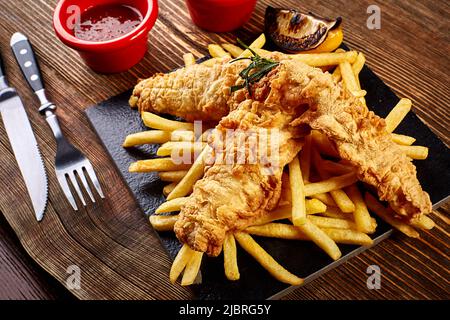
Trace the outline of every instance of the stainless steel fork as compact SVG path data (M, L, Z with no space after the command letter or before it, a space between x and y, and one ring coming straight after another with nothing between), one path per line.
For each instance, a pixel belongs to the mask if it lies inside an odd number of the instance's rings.
M31 44L24 34L16 33L11 37L11 46L17 61L28 83L39 99L41 106L38 111L43 115L52 130L57 142L57 151L55 161L55 169L57 178L62 189L66 197L74 210L78 210L77 204L69 186L68 179L84 207L86 202L83 196L78 180L79 179L84 187L92 202L96 202L87 180L86 175L88 176L101 198L105 198L98 179L90 162L85 156L66 139L62 132L55 112L56 106L47 99L41 74Z

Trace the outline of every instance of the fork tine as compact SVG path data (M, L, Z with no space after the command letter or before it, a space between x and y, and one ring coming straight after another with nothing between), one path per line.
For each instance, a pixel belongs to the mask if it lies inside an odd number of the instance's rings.
M99 181L91 164L88 160L85 164L85 168L92 182L98 193L102 199L105 198L105 197L101 188Z
M72 185L76 191L84 207L85 205L86 207L86 203L83 196L77 180L76 179L74 172L73 171L71 172L67 172L67 174L72 184Z
M75 211L78 211L78 209L74 198L72 194L66 179L65 174L56 172L58 173L56 173L58 181L67 199Z
M95 199L92 193L89 185L86 178L82 168L78 169L76 171L84 187L90 198L93 203L95 203Z

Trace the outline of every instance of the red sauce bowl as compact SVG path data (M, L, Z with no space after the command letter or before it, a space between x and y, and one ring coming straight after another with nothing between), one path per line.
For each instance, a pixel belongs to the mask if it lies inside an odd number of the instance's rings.
M196 25L203 29L214 32L228 32L237 29L246 23L250 18L255 6L257 0L186 0L186 3L193 21Z
M157 0L61 0L58 4L54 12L53 19L53 25L58 38L65 44L71 48L77 50L80 55L87 65L95 71L101 73L114 73L126 71L139 62L143 57L147 51L148 34L154 25L158 15L158 5ZM92 7L100 5L109 5L116 4L128 5L139 10L143 18L140 24L130 32L118 38L101 42L95 42L78 39L74 35L73 27L75 10L79 10L81 13Z

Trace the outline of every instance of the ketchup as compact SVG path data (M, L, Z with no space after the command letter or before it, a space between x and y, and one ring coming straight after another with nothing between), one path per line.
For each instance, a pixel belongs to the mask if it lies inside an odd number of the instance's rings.
M111 5L101 5L90 8L81 14L80 21L75 25L74 32L75 37L82 40L97 42L108 41L122 36L130 32L140 24L143 18L140 12L136 9L130 6L118 4L113 4Z

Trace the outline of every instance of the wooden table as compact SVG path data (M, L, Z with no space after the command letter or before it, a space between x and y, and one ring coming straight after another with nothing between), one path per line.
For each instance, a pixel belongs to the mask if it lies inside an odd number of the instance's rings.
M160 0L160 15L149 39L150 49L144 60L137 66L125 73L108 76L95 74L85 66L76 53L63 45L55 36L51 26L52 12L57 0L0 1L0 47L5 60L11 85L17 88L25 103L47 167L50 191L49 206L43 224L36 224L3 126L0 127L0 207L0 298L39 299L74 298L59 282L65 283L67 266L77 263L90 272L82 274L83 289L71 292L79 298L91 298L90 289L97 287L97 298L144 298L167 299L192 298L190 289L170 285L168 281L169 258L134 201L89 125L83 111L87 107L132 87L138 77L146 77L156 72L166 72L182 64L182 54L189 50L199 57L206 53L205 46L210 42L232 41L237 36L248 42L262 31L264 10L267 5L294 7L297 1L260 1L249 23L235 34L215 34L201 31L192 24L183 0ZM402 97L410 97L414 102L414 111L449 145L449 106L450 98L448 69L449 63L448 19L450 7L445 1L413 1L403 0L379 1L382 17L381 31L366 28L367 8L373 1L328 1L313 0L299 4L302 8L330 17L341 15L344 19L345 41L351 48L365 52L369 66ZM413 240L396 233L393 237L286 297L292 299L450 299L448 247L448 207L433 212L437 226L430 232L423 232L421 239ZM10 36L17 31L25 32L32 41L38 54L50 98L56 103L64 131L72 141L88 154L98 171L107 199L74 214L61 193L53 171L55 142L44 120L37 114L37 102L24 82L8 46ZM380 265L382 274L382 289L369 291L366 286L366 268L373 264ZM55 240L39 245L44 233ZM51 275L45 272L33 259L39 262Z

